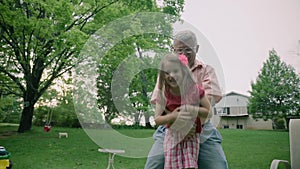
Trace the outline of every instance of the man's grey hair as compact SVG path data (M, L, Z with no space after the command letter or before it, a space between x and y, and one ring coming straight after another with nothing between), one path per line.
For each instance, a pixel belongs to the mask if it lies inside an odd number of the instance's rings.
M177 40L182 42L189 46L189 47L194 48L197 44L197 40L196 36L192 31L188 30L182 30L184 31L180 31L175 34L173 39L175 40L173 41Z

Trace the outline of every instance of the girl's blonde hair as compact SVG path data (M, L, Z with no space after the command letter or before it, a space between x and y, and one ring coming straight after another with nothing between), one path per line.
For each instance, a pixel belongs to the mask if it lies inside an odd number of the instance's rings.
M172 53L164 56L164 57L161 61L159 66L159 70L158 74L159 78L158 84L159 94L159 103L160 101L161 105L165 105L164 92L169 86L166 82L165 75L165 65L168 61L169 62L176 64L180 64L181 66L180 65L183 75L183 77L182 84L179 86L182 100L185 100L189 102L187 95L190 93L188 93L196 84L196 83L194 79L188 66L181 63L181 62L179 59L179 54ZM199 91L194 91L197 92Z

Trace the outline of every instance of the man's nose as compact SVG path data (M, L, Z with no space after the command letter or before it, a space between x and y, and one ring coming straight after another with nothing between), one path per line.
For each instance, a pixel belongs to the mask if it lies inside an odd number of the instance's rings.
M169 75L171 75L169 76L173 78L174 77L174 73L172 71Z

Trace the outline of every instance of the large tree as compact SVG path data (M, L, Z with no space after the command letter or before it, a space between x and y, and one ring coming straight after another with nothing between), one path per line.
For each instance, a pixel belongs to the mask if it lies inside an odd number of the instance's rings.
M64 0L60 1L54 0L41 1L37 0L5 0L0 2L0 73L8 78L5 83L12 85L6 85L6 89L23 99L23 108L18 131L23 132L31 128L34 109L34 105L55 79L72 69L75 64L71 61L77 57L80 50L88 37L105 24L114 19L135 11L147 10L152 8L153 1L149 0L138 1L126 0L106 0L84 1L75 0L71 1Z
M149 122L148 106L150 105L149 93L154 89L157 73L156 66L150 66L153 65L159 65L154 63L155 62L154 58L147 55L147 50L153 50L150 48L158 48L157 44L161 43L164 41L156 42L152 38L144 36L135 36L124 40L113 48L101 61L101 66L99 67L98 88L98 102L100 109L105 109L104 115L106 122L110 123L112 119L120 115L129 118L133 116L135 117L135 123L137 123L141 120L137 117L145 116L147 122ZM165 35L152 35L157 37ZM169 45L167 40L165 47ZM163 37L166 39L170 39L170 37ZM148 127L151 123L147 123ZM114 95L112 91L117 94ZM151 46L155 44L155 47ZM115 107L119 105L119 108Z
M129 96L133 107L135 107L137 111L133 114L134 118L135 124L139 124L141 120L143 116L145 121L145 125L148 129L152 127L150 123L150 117L153 116L154 109L152 109L150 103L150 99L153 89L154 89L157 78L158 70L154 68L149 68L141 71L137 74L135 76L129 88L129 92L130 92ZM160 57L148 57L144 56L143 60L144 64L139 65L142 67L147 67L147 63L151 65L158 65L160 60Z
M100 109L105 110L104 115L106 122L110 123L112 119L120 115L129 117L130 116L135 118L135 123L139 122L139 117L144 116L147 126L150 127L149 119L150 115L149 113L150 99L149 94L154 88L157 75L158 61L155 62L154 56L161 57L165 52L170 51L171 46L172 24L176 19L172 18L164 18L168 14L164 14L150 17L146 14L142 16L133 16L137 24L132 24L130 28L112 26L112 30L108 31L109 33L114 32L120 34L136 31L139 32L135 35L127 37L124 35L125 38L115 45L103 57L102 55L99 68L98 87L98 101ZM126 25L119 21L118 24L122 25ZM145 21L144 16L149 17ZM142 27L146 31L140 31ZM130 80L130 87L128 84L128 80ZM113 96L112 91L117 94Z
M153 57L149 57L148 54L152 52L152 55L159 54L164 51L170 51L172 28L172 23L178 19L182 11L183 1L166 1L164 8L157 8L153 11L162 11L165 13L156 15L152 13L148 15L146 14L136 15L120 20L107 27L107 29L100 33L95 34L103 39L114 37L114 39L118 39L115 44L105 44L110 42L101 42L101 44L107 45L103 47L98 47L99 51L94 53L98 53L100 59L100 63L98 69L99 75L97 80L98 94L98 105L101 110L103 110L104 117L106 122L110 123L112 119L118 116L134 117L135 123L139 122L141 116L145 116L146 126L150 127L149 116L150 118L149 109L150 101L149 94L153 90L156 80L157 70L151 70L158 67L156 63L156 67L149 67L149 63L153 65ZM130 86L126 86L127 80L131 80ZM113 96L112 91L119 94ZM131 55L133 58L126 60ZM113 79L119 82L113 83ZM149 69L143 70L148 66ZM110 48L106 46L112 45ZM88 54L95 56L96 54Z
M263 66L255 82L251 82L252 91L250 91L251 94L249 106L250 113L252 113L255 118L259 118L276 120L278 118L283 118L289 115L299 115L300 93L300 79L294 68L282 61L274 49L269 52L269 57L266 62L264 62Z

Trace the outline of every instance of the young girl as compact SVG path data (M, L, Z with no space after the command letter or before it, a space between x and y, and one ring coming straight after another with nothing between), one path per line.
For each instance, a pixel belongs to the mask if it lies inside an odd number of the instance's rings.
M200 135L202 128L200 119L198 114L209 114L210 110L210 104L205 95L203 88L195 83L188 66L188 60L185 55L172 54L168 54L161 61L159 69L159 92L156 105L155 116L155 121L157 125L166 125L167 129L164 141L164 152L165 160L164 169L187 169L198 168L198 157L200 145L199 135ZM171 125L176 125L176 119L179 113L189 112L191 106L196 109L197 115L191 116L190 127L188 130L195 126L195 132L186 131L184 133Z

